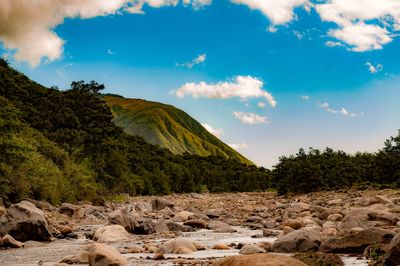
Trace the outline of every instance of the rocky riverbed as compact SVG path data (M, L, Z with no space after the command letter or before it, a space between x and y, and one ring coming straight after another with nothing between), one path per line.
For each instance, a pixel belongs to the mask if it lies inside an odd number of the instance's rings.
M400 190L379 190L322 192L293 196L278 196L274 193L244 193L192 194L127 198L123 203L105 202L97 207L88 202L82 202L75 205L66 203L56 207L42 201L27 200L16 204L0 208L0 265L189 265L386 265L400 265Z

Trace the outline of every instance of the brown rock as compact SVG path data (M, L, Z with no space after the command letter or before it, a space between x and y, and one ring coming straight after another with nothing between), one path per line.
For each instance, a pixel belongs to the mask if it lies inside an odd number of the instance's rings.
M292 229L294 228L288 226L284 226L282 229L284 235L285 235L291 232L295 231L295 229Z
M106 245L98 243L95 243L90 246L89 251L88 260L89 258L89 265L92 266L120 266L127 265L127 260L113 247Z
M61 214L65 214L71 217L82 218L83 214L82 208L78 206L72 204L66 203L62 203L62 204L59 211Z
M142 249L138 246L133 246L129 248L129 253L142 253Z
M297 230L293 231L285 235L279 237L274 243L272 248L274 252L290 253L293 252L303 252L311 250L317 250L320 244L321 240L320 229L317 227L307 227Z
M93 240L96 241L104 243L109 243L114 242L123 241L131 239L131 237L127 231L120 225L107 225L96 230L95 234L94 235Z
M222 244L217 244L213 246L213 249L218 250L228 250L231 248L225 244L220 243Z
M50 240L52 235L45 216L44 212L36 207L30 202L26 201L21 201L20 203L12 205L8 209L6 214L0 217L0 235L4 235L9 234L17 240L22 241L33 240L42 241L46 241Z
M159 253L167 254L168 253L176 253L180 251L181 251L182 248L185 248L185 250L189 250L192 252L198 251L197 250L193 243L193 242L187 239L181 238L176 238L178 239L173 239L166 242L159 247L157 251Z
M324 241L320 247L320 252L357 252L362 253L367 246L369 245L381 243L389 243L392 239L395 234L389 231L376 228L369 228L355 234L349 235L343 237L335 238L330 238Z
M151 204L154 211L159 211L167 207L169 207L171 209L175 208L174 207L174 203L172 203L162 198L157 198L153 200L152 200Z
M387 254L385 256L385 265L392 266L396 265L400 265L400 234L397 235L397 236L393 238L388 248Z
M263 241L265 242L260 242L256 245L261 248L265 251L267 252L271 252L272 250L272 244L269 242Z
M303 228L303 224L301 220L295 219L288 219L283 222L284 227L285 226L287 226L292 228L296 230L301 228L302 226Z
M239 253L240 254L245 255L252 254L263 253L265 252L264 249L261 248L256 245L244 245L241 249Z
M60 263L73 264L88 264L89 262L89 253L88 251L84 251L76 255L70 255L63 258L60 262Z
M308 266L300 261L290 257L286 256L282 256L270 254L254 254L252 255L246 255L232 256L224 258L215 262L212 266Z
M294 258L299 260L310 266L319 266L323 265L338 266L343 266L344 264L339 255L335 254L328 254L317 252L307 252L305 253L298 253L293 256Z
M184 225L194 227L192 228L196 228L205 229L207 225L207 224L204 220L196 219L192 219L190 220L189 220L185 222L184 221Z
M164 260L165 259L164 255L160 253L156 253L153 258L153 260Z
M9 235L4 235L1 240L2 244L3 247L8 248L20 248L24 247L24 245L23 243L16 240L11 236Z
M68 225L63 225L65 226L60 226L59 229L60 233L64 235L67 235L73 232L73 231L72 227Z

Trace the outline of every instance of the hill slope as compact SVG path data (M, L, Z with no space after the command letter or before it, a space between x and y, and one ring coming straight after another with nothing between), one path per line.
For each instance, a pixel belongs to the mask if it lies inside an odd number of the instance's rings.
M247 164L254 164L206 130L201 124L184 112L170 105L138 99L128 99L121 97L109 96L105 96L104 99L112 111L114 118L114 123L118 126L123 128L125 132L131 135L138 135L144 138L148 142L168 149L176 154L181 154L186 152L202 156L215 155L236 159Z

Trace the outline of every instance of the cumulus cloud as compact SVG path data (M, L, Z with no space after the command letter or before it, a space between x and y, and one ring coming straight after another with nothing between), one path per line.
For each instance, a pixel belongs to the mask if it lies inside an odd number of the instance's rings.
M328 41L324 43L326 44L325 45L329 47L341 47L345 46L340 42Z
M261 101L257 103L257 106L261 108L264 108L266 105L266 103L262 101Z
M372 50L382 49L382 46L392 41L393 35L393 30L396 31L400 22L400 1L396 0L329 0L324 3L316 5L316 9L323 21L332 22L338 24L338 29L331 29L328 34L333 37L348 45L351 50L361 52Z
M276 25L285 24L293 20L294 16L294 8L302 6L309 6L309 0L270 0L266 1L256 0L232 0L230 1L236 4L242 4L247 6L253 10L257 10L261 12L270 19L272 23Z
M4 48L11 51L15 59L19 61L27 61L34 67L40 64L43 58L52 61L60 58L63 53L63 47L65 40L61 39L54 31L55 27L63 23L65 18L75 18L86 19L113 14L119 14L126 12L136 14L144 14L142 8L146 5L155 8L159 8L165 6L176 6L180 0L35 0L0 0L0 40L3 44ZM184 4L193 6L195 8L211 3L211 0L183 0Z
M340 109L332 109L329 104L330 103L325 102L323 103L317 103L317 106L327 112L334 114L338 114L349 117L357 117L361 115L363 115L363 113L359 114L354 113L350 113L347 109L343 107Z
M214 129L213 127L206 123L202 123L202 125L206 130L212 134L217 137L221 137L223 133L223 130L221 129Z
M248 147L248 145L247 144L243 142L244 143L236 144L228 144L229 146L236 150L247 149Z
M206 54L200 54L200 55L193 59L189 62L183 63L176 63L176 66L184 67L188 68L192 68L194 66L198 64L204 63L205 62L207 57Z
M193 9L197 10L201 9L205 6L211 5L212 4L212 0L183 0L184 5L190 5L194 8Z
M234 111L233 114L235 118L239 119L242 123L252 125L260 124L264 124L269 123L268 118L265 116L261 116L254 113L249 113Z
M381 64L377 64L375 65L370 62L366 62L366 64L365 64L368 68L368 69L371 74L375 74L383 70L383 65Z
M176 96L183 99L186 95L190 95L194 98L204 97L208 98L221 99L226 99L236 97L240 98L244 100L251 98L264 98L272 107L276 106L277 102L269 92L263 90L264 82L260 79L249 76L237 76L232 79L233 80L215 83L207 83L203 81L199 83L187 83L175 91Z

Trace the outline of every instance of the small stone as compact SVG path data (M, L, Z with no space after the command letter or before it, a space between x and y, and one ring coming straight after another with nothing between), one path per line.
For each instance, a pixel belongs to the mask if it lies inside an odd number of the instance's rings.
M163 254L161 253L156 253L153 258L153 260L164 260L165 258Z
M73 231L72 227L71 227L67 225L63 226L60 226L59 229L60 233L64 235L67 235L73 232Z
M129 248L129 253L142 253L142 249L139 247L137 246L133 246Z
M292 229L294 228L288 226L284 226L282 229L284 234L285 235L293 231L295 231L295 229Z
M206 246L200 243L194 243L194 245L198 251L202 250L206 250Z
M241 249L239 253L240 254L249 254L264 253L264 250L261 248L255 245L244 245Z
M217 244L213 246L213 249L218 250L228 250L231 248L225 244Z

